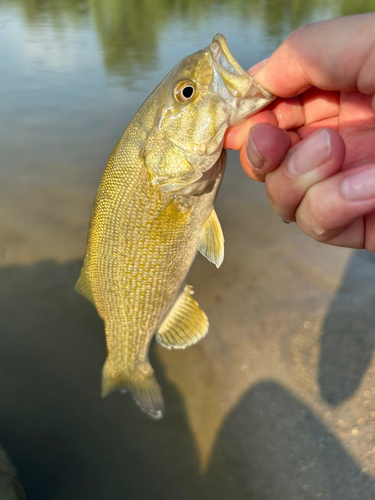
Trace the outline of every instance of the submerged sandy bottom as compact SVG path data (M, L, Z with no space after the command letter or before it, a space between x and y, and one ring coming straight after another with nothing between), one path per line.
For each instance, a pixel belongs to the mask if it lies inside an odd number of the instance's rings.
M261 185L248 180L238 166L237 156L232 154L216 207L226 238L225 261L219 271L199 255L188 279L200 304L210 318L210 333L202 342L184 351L168 351L154 344L150 355L166 399L166 417L161 421L153 421L139 411L129 396L113 395L103 402L100 398L101 369L105 358L104 327L92 305L73 291L83 255L89 213L100 174L66 165L34 168L32 178L26 171L15 172L11 179L0 172L1 259L0 278L0 397L0 440L16 467L29 499L65 500L69 499L194 500L305 500L318 498L337 500L362 500L375 498L375 395L374 334L375 256L365 252L331 248L308 240L294 224L286 225L270 210Z

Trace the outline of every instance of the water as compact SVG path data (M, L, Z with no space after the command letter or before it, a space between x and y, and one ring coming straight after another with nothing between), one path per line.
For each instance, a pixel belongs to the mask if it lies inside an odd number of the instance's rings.
M271 0L267 2L234 0L220 1L132 1L51 1L1 0L0 5L0 39L1 103L2 171L23 165L26 147L29 165L54 164L58 158L62 161L82 163L82 157L99 155L103 162L107 153L139 105L178 60L208 44L216 32L223 32L228 39L232 51L243 66L248 67L270 54L292 29L304 23L353 12L353 2L329 1L308 2ZM358 2L357 12L369 10L375 6L375 2ZM93 166L93 161L83 163Z
M29 499L108 498L152 499L197 498L270 500L293 498L367 499L375 496L371 439L364 438L367 420L355 442L337 424L340 418L354 425L362 415L361 379L371 386L372 319L367 305L372 303L373 261L361 255L312 243L294 227L282 225L269 208L261 185L249 182L239 168L237 155L232 153L217 208L226 236L226 262L219 272L202 259L197 260L190 279L211 322L211 333L203 342L185 352L173 353L154 347L151 354L166 398L167 414L163 422L150 422L127 397L113 396L103 403L99 400L100 373L105 354L103 327L94 309L73 291L83 255L89 214L101 172L119 136L144 99L181 58L209 44L215 33L223 32L236 59L245 69L269 55L293 29L307 22L374 10L375 0L262 1L258 0L0 0L0 217L0 396L0 440L17 466ZM363 297L364 318L359 340L366 347L365 362L358 348L354 377L332 364L343 326L334 319L341 313L361 315L347 306L348 289ZM341 407L332 406L325 396L333 379ZM367 493L352 485L364 466ZM318 449L317 439L330 432L335 436L323 451ZM317 461L316 467L300 472L295 466L300 460ZM360 291L355 288L358 268L364 274ZM342 360L353 355L349 347L343 346ZM286 422L295 421L292 433Z

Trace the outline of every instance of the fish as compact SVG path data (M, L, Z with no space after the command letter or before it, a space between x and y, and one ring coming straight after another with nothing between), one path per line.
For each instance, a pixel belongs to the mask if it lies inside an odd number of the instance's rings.
M148 357L149 346L154 334L158 343L169 349L183 349L196 343L208 334L209 320L193 297L193 289L185 281L198 251L219 268L224 258L224 235L213 205L222 180L226 162L226 152L223 148L224 135L228 127L238 124L270 103L275 97L256 83L242 68L230 53L225 37L218 33L209 46L185 58L177 64L145 101L128 125L109 158L97 191L90 220L85 257L76 290L94 304L105 325L107 356L102 372L102 398L115 391L130 392L140 408L156 420L164 414L163 396Z

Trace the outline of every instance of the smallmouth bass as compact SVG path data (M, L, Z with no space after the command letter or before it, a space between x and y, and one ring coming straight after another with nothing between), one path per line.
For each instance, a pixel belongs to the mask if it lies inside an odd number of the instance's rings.
M226 128L239 123L271 102L274 96L256 84L230 54L224 35L217 35L208 47L182 60L167 76L143 104L125 130L110 157L99 186L91 216L84 264L76 286L77 291L93 303L104 322L108 356L102 372L102 397L116 390L131 392L137 404L152 417L160 419L164 410L163 397L148 358L149 344L155 332L157 341L166 348L184 348L198 342L208 331L208 319L192 296L194 290L184 282L198 250L219 268L224 258L224 237L213 205L224 173L226 158L223 142Z

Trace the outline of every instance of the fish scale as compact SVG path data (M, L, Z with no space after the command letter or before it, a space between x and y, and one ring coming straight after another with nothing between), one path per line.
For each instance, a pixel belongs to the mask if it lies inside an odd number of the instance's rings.
M136 184L136 189L133 190L132 178L124 180L119 176L113 177L109 171L109 182L104 178L103 191L109 195L109 201L97 207L98 226L102 228L100 240L116 242L118 255L112 250L110 259L104 259L98 264L103 266L103 272L97 275L96 289L100 290L101 297L105 285L99 277L104 276L106 281L112 285L111 296L116 299L111 304L111 310L103 313L103 317L116 315L116 319L110 323L110 331L107 335L109 358L114 352L116 357L114 361L118 371L134 371L135 365L144 363L146 349L160 313L171 299L169 295L175 295L174 280L179 280L179 272L173 259L174 255L178 250L181 230L176 227L172 219L165 221L161 229L162 236L158 238L156 225L148 242L147 233L153 222L153 215L160 212L167 203L156 189L151 187L149 177L143 166L143 161L133 162L133 169L140 172ZM129 288L130 293L126 302L122 301L125 294L112 293L114 282L123 289ZM146 283L149 287L149 296L147 301L141 299ZM139 347L129 342L129 335L136 336ZM108 247L103 249L99 247L98 253L105 256L108 252ZM118 204L115 210L108 210L108 202ZM170 266L171 281L168 287L166 274ZM121 159L127 166L129 162L126 154ZM135 158L132 150L128 147L129 158ZM125 339L121 334L124 329L128 331ZM166 255L172 266L165 263ZM118 227L123 227L124 231L118 231ZM107 233L103 236L104 226ZM127 206L131 206L131 210L126 210ZM104 302L103 309L108 308ZM125 199L128 203L120 203ZM155 241L159 241L159 245L155 245ZM168 235L167 240L162 234ZM129 140L125 135L124 141Z
M76 288L94 304L104 321L108 356L102 372L102 396L115 390L130 391L138 405L153 418L161 418L164 408L163 398L148 358L149 345L155 333L157 341L166 348L184 348L199 341L208 332L208 319L192 296L194 290L186 284L186 277L198 250L219 268L224 256L224 237L213 205L224 173L226 155L222 148L225 129L265 106L274 97L254 83L233 58L222 35L218 35L210 46L186 58L177 65L140 108L126 129L110 157L99 186L91 216L84 264Z

